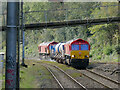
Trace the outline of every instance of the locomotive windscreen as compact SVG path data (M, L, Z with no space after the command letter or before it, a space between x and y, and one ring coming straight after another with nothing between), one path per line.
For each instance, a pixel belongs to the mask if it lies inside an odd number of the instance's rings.
M79 45L72 44L72 50L79 50Z
M89 46L88 48L88 44L82 44L81 46L81 50L88 50Z
M81 50L88 50L89 48L88 44L81 44ZM80 45L72 44L72 48L70 49L75 50L80 50Z

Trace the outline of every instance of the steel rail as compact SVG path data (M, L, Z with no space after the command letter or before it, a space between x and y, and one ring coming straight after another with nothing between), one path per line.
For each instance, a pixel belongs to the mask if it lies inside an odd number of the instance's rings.
M113 80L110 78L97 73L90 70L86 69L87 71L94 74L99 76L112 82L116 84L120 84L120 83L114 80Z
M86 87L76 80L64 71L58 67L53 65L50 66L53 66L62 72L70 78L72 79L70 80L72 80L80 86L85 90L88 90Z
M83 73L78 70L78 71L84 75L85 76L98 83L104 86L105 87L111 89L109 90L114 90L112 88L106 85L101 82L100 82L89 76Z
M56 77L52 71L47 67L41 64L41 65L47 69L56 81L60 87L64 90L64 87L63 86L60 82Z
M56 81L60 87L64 90L64 87L63 86L60 82L56 77L52 71L47 67L45 67L51 74Z

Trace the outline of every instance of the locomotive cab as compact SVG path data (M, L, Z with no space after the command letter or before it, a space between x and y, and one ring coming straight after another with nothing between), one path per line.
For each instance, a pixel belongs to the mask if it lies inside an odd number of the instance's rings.
M78 40L73 40L68 42L65 46L65 50L66 48L65 52L66 58L66 62L69 64L67 65L72 65L73 67L82 68L86 68L88 66L89 62L89 54L90 46L88 42L84 40L80 39L76 39Z
M79 44L77 45L73 44L72 46L70 56L71 54L71 64L73 64L73 66L80 67L87 67L89 62L89 45L87 44Z

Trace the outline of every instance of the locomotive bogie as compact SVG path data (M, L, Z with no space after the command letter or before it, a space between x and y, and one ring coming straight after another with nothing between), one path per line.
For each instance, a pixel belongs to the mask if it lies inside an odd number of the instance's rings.
M71 66L75 67L76 68L86 68L87 67L89 63L89 59L71 59Z

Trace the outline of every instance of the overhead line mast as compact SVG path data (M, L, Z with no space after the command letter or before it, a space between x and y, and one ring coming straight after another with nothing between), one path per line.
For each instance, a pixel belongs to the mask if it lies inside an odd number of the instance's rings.
M17 68L16 59L16 50L17 36L17 32L19 25L19 2L18 0L14 2L9 2L9 0L8 0L7 5L7 24L6 39L6 64L5 79L5 86L6 90L8 88L16 89L17 88L16 81L17 78L16 73Z

